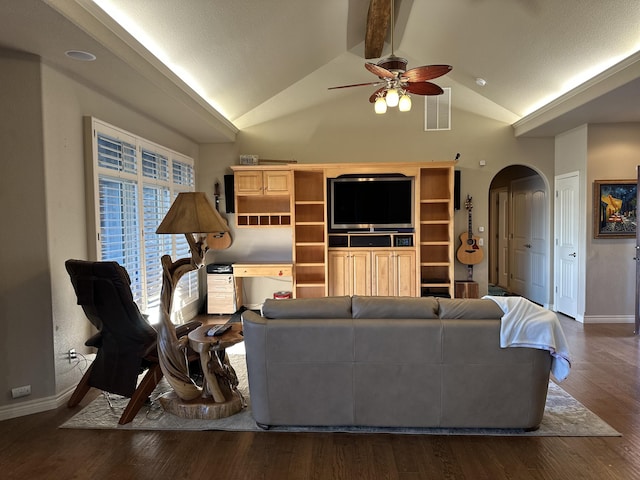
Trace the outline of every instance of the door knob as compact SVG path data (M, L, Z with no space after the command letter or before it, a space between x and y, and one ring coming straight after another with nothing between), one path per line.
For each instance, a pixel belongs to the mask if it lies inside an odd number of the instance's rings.
M576 257L576 253L575 252L571 254L568 255L575 258Z
M532 246L531 244L525 244L524 247L529 248L533 247Z

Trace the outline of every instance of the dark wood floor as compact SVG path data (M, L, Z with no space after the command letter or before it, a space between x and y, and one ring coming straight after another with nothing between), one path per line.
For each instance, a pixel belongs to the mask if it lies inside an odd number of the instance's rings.
M574 361L571 375L561 386L624 435L619 437L568 438L460 437L381 435L196 432L147 432L58 429L59 425L75 413L67 408L0 422L0 478L7 479L262 479L463 479L598 479L640 479L640 359L639 338L632 335L633 325L583 325L563 317L562 322L571 346Z

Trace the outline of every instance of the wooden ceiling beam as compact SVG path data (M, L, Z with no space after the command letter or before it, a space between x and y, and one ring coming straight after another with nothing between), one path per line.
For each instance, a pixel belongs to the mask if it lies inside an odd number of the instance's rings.
M367 22L365 38L365 58L369 59L381 57L390 21L391 7L391 0L371 0L370 3L367 18Z

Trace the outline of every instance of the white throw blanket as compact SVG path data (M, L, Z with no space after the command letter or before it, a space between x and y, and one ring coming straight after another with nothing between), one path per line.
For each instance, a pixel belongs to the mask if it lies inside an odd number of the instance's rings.
M570 355L567 341L562 330L560 323L555 313L521 297L486 296L482 298L490 299L497 303L504 312L501 321L500 343L501 348L512 347L527 347L548 350L552 356L551 372L557 381L562 381L568 376L571 365Z

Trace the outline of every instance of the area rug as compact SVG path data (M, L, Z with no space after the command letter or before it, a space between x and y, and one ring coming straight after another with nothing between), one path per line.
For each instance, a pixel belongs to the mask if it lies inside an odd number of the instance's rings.
M488 284L488 295L493 296L506 296L509 294L506 290L501 287L492 284Z
M91 429L149 430L161 431L166 430L204 431L208 430L266 432L257 426L251 415L250 398L247 384L245 359L243 354L230 354L230 361L237 373L240 383L239 388L247 401L247 407L237 414L224 419L210 420L183 419L163 411L157 398L171 389L164 380L153 393L151 403L143 408L131 423L124 425L118 425L118 420L129 399L110 395L111 408L105 396L99 396L77 414L63 424L60 428ZM267 432L341 432L358 434L371 433L433 435L533 436L622 436L618 432L553 382L550 382L545 412L540 428L535 431L492 429L409 428L335 427L273 427Z

